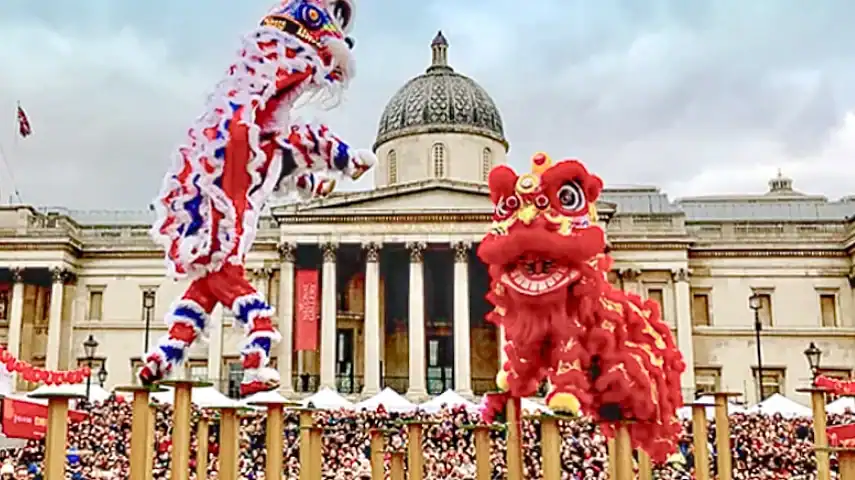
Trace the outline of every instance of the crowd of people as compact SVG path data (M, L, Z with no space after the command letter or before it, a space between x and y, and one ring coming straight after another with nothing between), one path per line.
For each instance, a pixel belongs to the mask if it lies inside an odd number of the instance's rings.
M776 416L738 414L731 417L734 478L756 480L794 478L816 478L810 419L786 419ZM68 476L71 480L124 479L129 478L130 405L122 400L111 399L106 402L85 407L91 414L86 421L69 425ZM318 412L316 418L325 428L323 439L324 478L332 480L359 480L371 478L368 460L368 430L374 427L394 427L411 415L392 414L381 411L352 411ZM474 446L471 431L463 427L478 422L477 414L458 408L450 408L429 416L431 421L424 434L425 479L475 479ZM582 420L562 421L562 461L565 480L592 480L608 478L607 442L595 426ZM249 480L264 480L265 436L264 414L252 412L243 418L240 433L240 477ZM0 451L0 458L7 478L25 480L42 480L43 442L33 440L24 449ZM168 479L171 451L169 406L158 406L155 423L153 479L160 480ZM679 444L679 449L665 464L654 466L654 479L690 479L694 462L690 423L686 423L685 434ZM535 421L527 421L523 432L526 478L541 478L539 428ZM286 423L283 479L297 479L299 472L297 417L288 417ZM209 444L208 478L216 478L219 443L215 418L208 439L192 438L193 448L205 441ZM500 430L493 434L492 462L494 466L494 479L504 479L504 441ZM389 436L389 450L405 448L407 439L402 428ZM714 458L715 428L712 423L709 430L711 451ZM191 457L191 479L200 480L195 477L195 451ZM830 417L830 423L849 421L844 417ZM836 462L832 458L832 468L836 470Z

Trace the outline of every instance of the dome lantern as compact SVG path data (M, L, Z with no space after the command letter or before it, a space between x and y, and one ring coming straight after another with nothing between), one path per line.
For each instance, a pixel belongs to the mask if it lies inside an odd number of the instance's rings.
M454 70L448 65L447 50L448 52L448 42L440 29L431 44L432 56L431 65L428 67L427 72L439 70L452 71Z

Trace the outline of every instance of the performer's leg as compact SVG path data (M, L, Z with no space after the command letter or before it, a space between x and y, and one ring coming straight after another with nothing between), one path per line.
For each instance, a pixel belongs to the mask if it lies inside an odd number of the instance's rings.
M515 397L529 397L536 394L539 384L545 374L545 370L533 362L522 357L515 347L513 343L508 342L505 346L505 351L507 358L501 370L497 376L497 385L500 390L508 392Z
M208 288L217 299L232 310L239 325L243 326L246 337L241 352L244 377L240 390L243 396L262 391L266 391L278 388L280 379L277 371L268 367L272 345L281 339L273 324L274 311L246 279L243 266L231 264L227 264L219 271L208 276Z
M204 333L208 325L210 314L217 302L206 286L206 279L202 278L191 283L182 298L175 302L166 316L165 321L168 327L168 333L159 339L151 350L145 354L143 366L138 373L140 381L145 385L149 385L166 377L171 371L185 360L186 351L200 335Z
M591 400L589 392L590 384L588 377L588 372L584 369L583 360L587 355L580 341L575 338L560 341L551 348L550 357L550 363L553 367L549 370L549 376L551 388L547 398L547 406L554 411L576 415L579 411L582 404L589 405Z

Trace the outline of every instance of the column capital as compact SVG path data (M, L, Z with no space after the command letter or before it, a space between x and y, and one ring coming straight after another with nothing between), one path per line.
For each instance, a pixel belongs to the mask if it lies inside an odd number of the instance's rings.
M617 273L622 280L631 281L635 281L639 279L642 273L640 269L633 267L627 268L619 269Z
M451 243L454 249L455 255L454 254L455 263L467 263L469 259L469 253L472 247L472 243L468 241L459 241Z
M273 270L268 267L261 267L252 270L252 274L254 278L259 279L269 279L272 274Z
M425 242L408 242L406 246L410 253L410 259L411 263L423 263L424 251L426 250L427 246Z
M323 256L323 263L335 263L337 259L338 244L334 242L325 242L320 244L321 251Z
M676 282L688 282L691 274L691 270L687 268L679 268L671 270L672 280Z
M13 284L22 283L23 281L24 268L20 267L10 267L10 273Z
M70 271L65 268L61 267L52 267L50 270L52 278L52 283L56 284L60 284L64 283L69 280L70 276L71 276Z
M362 247L365 251L366 258L366 262L370 263L374 263L379 262L380 252L382 248L382 244L378 242L369 241L362 244Z
M296 254L297 244L292 242L281 242L277 247L278 252L280 256L281 261L292 263L296 262Z

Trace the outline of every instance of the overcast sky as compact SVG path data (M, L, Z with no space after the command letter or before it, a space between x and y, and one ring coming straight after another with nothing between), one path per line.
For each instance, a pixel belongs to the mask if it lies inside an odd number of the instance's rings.
M796 189L836 197L855 193L855 3L850 0L643 0L360 0L356 28L358 73L343 107L321 117L356 146L371 147L384 104L407 79L422 72L429 61L429 43L439 28L449 40L452 66L477 80L493 96L503 115L513 164L521 167L535 150L581 158L609 184L654 184L673 197L725 193L762 193L778 167L795 180ZM153 0L129 2L112 0L3 0L0 4L0 113L0 145L13 174L0 164L4 200L12 178L26 203L88 209L145 208L157 191L170 155L233 57L240 35L252 27L271 4L271 0ZM15 104L19 99L29 114L34 134L25 140L15 139ZM370 188L370 177L357 186Z

